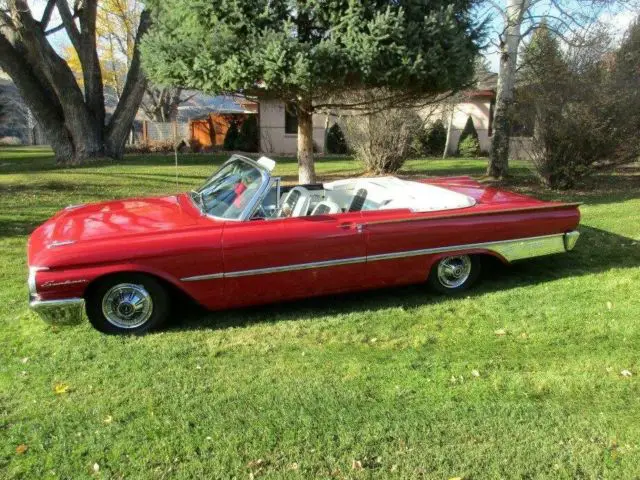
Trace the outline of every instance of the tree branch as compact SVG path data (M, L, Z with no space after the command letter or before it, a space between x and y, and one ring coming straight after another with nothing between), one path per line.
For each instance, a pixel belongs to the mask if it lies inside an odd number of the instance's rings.
M106 131L106 136L107 144L111 154L120 155L129 129L136 114L145 91L147 81L141 66L140 51L140 43L142 38L146 33L151 25L151 15L149 10L143 10L140 17L140 22L136 36L134 51L122 94L115 111L109 122Z
M51 16L56 4L56 0L48 0L43 12L41 19L39 23L43 31L46 30L51 18Z
M56 0L56 4L64 26L72 44L79 54L81 48L80 45L81 42L80 33L75 23L75 19L78 15L78 9L74 7L74 12L72 13L66 0Z

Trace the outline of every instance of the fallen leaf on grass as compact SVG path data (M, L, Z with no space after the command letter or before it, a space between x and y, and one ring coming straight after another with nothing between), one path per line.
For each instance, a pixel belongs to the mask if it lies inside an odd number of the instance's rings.
M67 384L63 383L59 383L54 386L54 393L58 395L64 394L69 392L71 387Z
M494 334L497 336L505 336L507 334L507 330L505 329L498 329L494 331Z
M16 447L16 453L19 455L25 454L28 449L28 446L24 444L21 444Z
M99 473L100 467L98 463L94 463L93 466L93 471L97 473L98 471Z
M253 460L248 463L247 466L252 469L254 468L258 468L262 466L266 463L265 460L261 459L256 459L258 460Z
M352 460L352 470L358 470L358 471L363 469L362 462L358 460Z
M29 357L25 357L21 359L21 361L24 365L25 364L29 361Z
M112 416L110 415L109 415L105 417L103 421L104 424L111 424L113 420Z
M480 377L480 374L478 370L475 369L471 371L472 376L477 377L475 378Z
M608 301L607 300L606 305L608 310L612 310L613 306L612 302Z
M621 371L621 375L624 377L632 377L632 372L626 369L624 369Z

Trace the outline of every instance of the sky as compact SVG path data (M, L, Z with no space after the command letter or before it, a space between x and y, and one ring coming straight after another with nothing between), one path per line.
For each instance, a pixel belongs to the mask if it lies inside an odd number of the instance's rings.
M616 40L620 40L632 22L638 15L637 11L628 9L624 10L620 8L614 7L608 9L594 10L591 8L580 8L575 0L563 0L562 3L566 7L591 17L596 16L601 23L609 27L614 34ZM498 34L503 28L503 22L501 16L495 11L489 7L487 13L492 20L488 24L489 32L489 36L488 40L496 41ZM499 54L496 45L489 45L482 53L486 57L493 72L498 72L499 68ZM543 15L549 11L551 2L540 0L537 6L533 7L534 11L534 15ZM504 6L505 0L497 0L494 3Z

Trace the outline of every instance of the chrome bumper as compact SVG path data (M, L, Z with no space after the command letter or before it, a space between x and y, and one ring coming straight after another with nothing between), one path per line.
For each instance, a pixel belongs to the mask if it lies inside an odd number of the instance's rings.
M81 322L85 303L83 298L69 298L71 299L52 300L48 301L34 300L30 301L30 308L36 312L45 322L57 325L73 325Z
M570 231L572 232L565 233L564 236L564 242L565 250L567 251L571 251L575 246L576 242L577 242L580 235L581 234L577 231Z

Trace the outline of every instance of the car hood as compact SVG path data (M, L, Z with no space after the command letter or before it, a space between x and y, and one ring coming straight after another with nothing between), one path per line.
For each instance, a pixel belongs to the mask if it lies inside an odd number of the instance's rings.
M185 203L184 196L166 196L168 197L127 199L75 206L71 206L59 212L39 228L40 242L46 246L75 243L89 240L104 239L115 237L120 238L133 235L141 235L164 231L171 231L187 227L195 224L198 218Z

